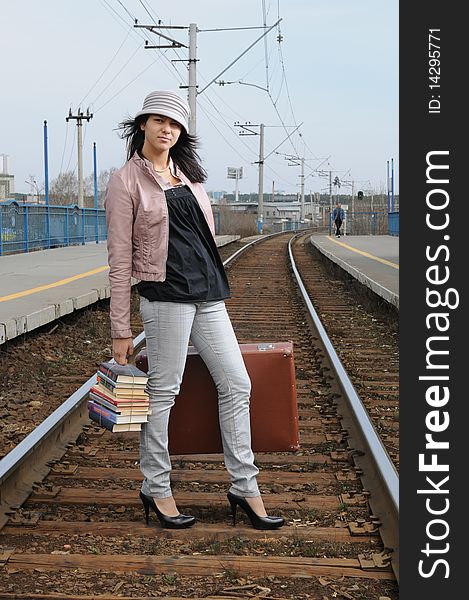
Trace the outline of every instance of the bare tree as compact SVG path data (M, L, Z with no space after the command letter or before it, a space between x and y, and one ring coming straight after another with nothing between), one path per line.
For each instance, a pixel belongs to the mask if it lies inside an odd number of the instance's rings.
M217 227L219 235L224 235L228 234L239 235L242 237L246 237L257 233L256 219L256 215L253 213L242 212L233 210L228 206L222 205L214 210L214 217Z
M78 179L72 171L61 173L61 174L51 182L49 190L49 200L50 204L61 205L67 205L76 204L78 200ZM111 168L100 172L97 179L98 197L98 208L103 208L105 193L111 174L118 169L112 167ZM94 175L90 174L83 180L84 202L85 207L94 207Z
M93 174L91 174L84 178L83 182L83 186L84 196L89 197L94 197L94 178Z
M41 195L43 193L44 189L44 184L39 185L37 181L37 177L33 174L29 174L29 180L25 181L25 183L28 183L31 187L31 195L35 196L36 198L36 203L39 204Z
M51 183L49 189L49 203L56 205L69 205L76 204L78 200L78 182L77 178L72 171L59 174Z

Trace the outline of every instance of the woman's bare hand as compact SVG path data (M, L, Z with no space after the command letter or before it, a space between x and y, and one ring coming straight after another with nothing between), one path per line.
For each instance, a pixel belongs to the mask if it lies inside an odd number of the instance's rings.
M133 354L134 350L133 342L132 338L114 338L112 342L113 357L116 362L121 365L126 365L128 361L127 360L127 356L131 356Z

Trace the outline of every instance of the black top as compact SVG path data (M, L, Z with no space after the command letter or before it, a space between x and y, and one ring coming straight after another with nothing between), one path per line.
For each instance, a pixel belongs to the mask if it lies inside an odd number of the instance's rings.
M168 256L166 266L166 280L162 282L142 281L137 284L138 293L151 301L196 302L221 300L230 297L229 283L216 244L206 220L197 200L188 186L184 185L165 190L169 219L169 233Z

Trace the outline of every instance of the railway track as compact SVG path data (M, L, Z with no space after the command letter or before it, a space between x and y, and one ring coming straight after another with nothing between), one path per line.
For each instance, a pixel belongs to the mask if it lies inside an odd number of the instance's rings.
M383 502L381 496L389 496L371 454L346 409L347 384L338 382L335 368L293 281L288 259L291 234L275 236L260 243L240 255L228 269L233 296L226 304L240 343L292 340L294 344L301 449L293 453L256 454L260 470L259 483L268 512L285 515L288 525L276 531L262 532L247 526L247 521L232 528L226 499L227 475L220 455L173 456L173 489L179 507L198 517L198 523L189 530L172 531L145 525L139 498L138 435L111 433L89 424L83 399L90 382L85 383L64 405L59 423L51 417L1 462L3 526L0 536L0 598L96 598L192 597L353 598L397 598L398 554L396 520L391 501ZM291 247L311 296L316 294L321 318L342 313L349 324L345 347L355 355L351 368L355 388L359 393L378 426L382 415L374 410L395 399L395 394L381 395L383 390L395 391L376 356L387 354L382 324L368 315L360 326L358 313L346 315L351 303L335 296L319 278L322 268L309 253L308 236L302 235ZM352 336L355 330L367 354L358 355ZM41 444L41 433L53 431L48 447ZM343 364L353 360L344 350L339 350ZM12 467L23 452L25 456L21 468ZM350 327L351 318L358 326Z
M310 243L293 245L294 257L307 291L334 347L350 378L358 394L363 402L384 445L396 468L399 469L399 365L398 320L396 310L393 306L380 299L339 267L323 257ZM357 291L360 295L357 303Z

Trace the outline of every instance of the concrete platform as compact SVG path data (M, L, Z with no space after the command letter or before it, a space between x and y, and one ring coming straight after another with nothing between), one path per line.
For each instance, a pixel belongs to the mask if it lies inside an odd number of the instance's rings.
M266 234L258 234L246 237L245 237L239 240L241 242L246 244L259 239L265 237Z
M108 273L106 242L51 249L23 254L0 256L0 344L55 320L78 309L83 308L109 296L110 292ZM239 235L216 236L217 247L239 240Z
M310 239L312 244L328 258L345 270L388 302L399 308L399 237L382 235L372 236L343 236L339 238L321 235L312 235Z

